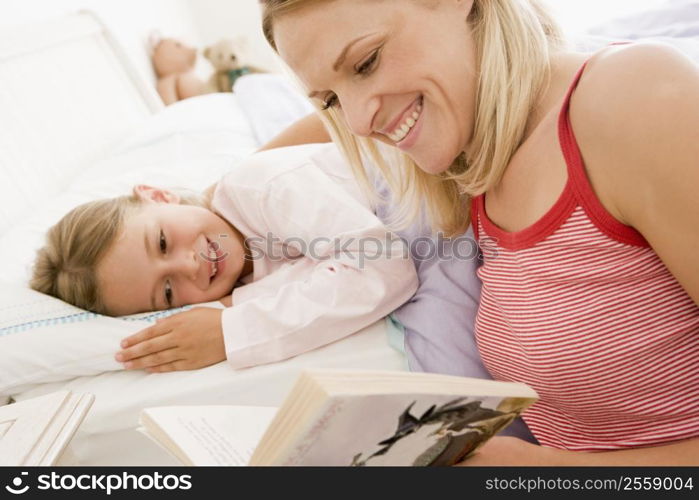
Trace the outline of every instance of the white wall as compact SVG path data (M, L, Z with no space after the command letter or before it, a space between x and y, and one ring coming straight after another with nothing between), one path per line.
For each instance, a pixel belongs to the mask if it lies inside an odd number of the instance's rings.
M242 36L246 39L251 63L269 70L280 70L277 57L267 43L262 33L259 0L190 0L192 16L204 45L212 44L220 39Z
M280 69L276 56L268 46L261 33L259 0L0 0L0 32L4 26L27 24L33 21L57 16L81 9L90 9L97 13L116 35L141 71L148 79L153 79L152 69L146 47L148 33L157 28L163 35L182 39L186 43L201 48L220 39L242 35L247 39L250 60L257 65L272 71ZM616 17L656 7L668 0L547 0L568 32L578 32ZM202 57L197 68L199 75L205 78L211 71L210 66Z
M604 23L615 18L655 8L668 2L668 0L546 0L546 2L553 11L567 33L574 34L580 34L593 27Z
M146 48L148 34L156 28L166 33L173 33L195 44L199 43L198 32L191 20L189 0L1 0L0 5L0 30L6 26L27 24L39 20L61 16L77 10L88 9L96 13L110 28L133 59L139 70L149 79L153 78L152 68Z
M259 0L0 0L0 27L28 24L34 21L61 16L77 10L86 9L94 11L110 28L133 59L140 71L150 80L154 78L148 54L146 50L148 35L152 30L159 30L163 36L178 38L195 47L201 48L220 39L242 35L247 39L252 61L264 68L274 70L278 67L273 52L267 45L260 28ZM202 57L196 71L203 77L207 77L211 70L209 65Z

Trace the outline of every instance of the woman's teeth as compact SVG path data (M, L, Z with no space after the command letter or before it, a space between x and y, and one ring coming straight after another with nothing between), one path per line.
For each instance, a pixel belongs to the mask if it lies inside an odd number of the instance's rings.
M387 135L392 141L397 143L404 139L417 122L420 116L422 109L422 100L417 105L416 110L401 124L390 134Z

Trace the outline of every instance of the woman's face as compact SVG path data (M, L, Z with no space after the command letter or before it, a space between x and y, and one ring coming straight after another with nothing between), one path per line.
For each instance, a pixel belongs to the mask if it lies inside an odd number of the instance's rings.
M97 274L100 291L109 312L114 315L125 315L140 312L167 309L184 305L218 300L231 292L245 265L245 254L240 234L225 220L209 210L195 206L178 204L178 198L167 191L142 186L143 203L126 217L122 231L98 265Z
M467 148L473 130L476 84L475 54L467 18L474 0L334 0L314 3L277 19L274 26L275 41L280 55L300 78L313 99L336 108L350 130L358 136L373 138L402 149L426 172L439 173L448 168L459 154Z

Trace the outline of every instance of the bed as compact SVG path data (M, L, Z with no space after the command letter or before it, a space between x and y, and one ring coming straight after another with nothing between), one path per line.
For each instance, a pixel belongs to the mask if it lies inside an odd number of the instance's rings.
M228 404L278 406L299 372L306 367L358 368L405 370L404 356L388 344L389 323L381 320L346 339L283 362L235 371L224 362L201 370L160 374L122 371L111 359L117 344L98 345L109 333L98 331L80 334L80 328L91 323L56 324L38 317L36 297L23 300L35 250L41 246L44 231L74 206L92 199L124 194L137 182L202 189L211 184L286 125L312 109L280 75L260 75L252 85L241 82L235 93L203 95L165 108L151 86L136 71L107 28L90 12L79 13L15 31L5 31L0 39L0 152L0 189L3 201L0 211L0 257L2 261L0 323L0 355L9 356L10 340L22 341L25 349L47 348L37 331L40 324L48 342L64 341L65 345L55 344L53 360L47 352L41 363L55 365L61 354L79 350L73 347L81 343L95 360L91 367L68 370L51 367L51 376L38 377L12 391L7 361L0 369L0 386L17 402L64 388L96 395L94 406L58 464L65 465L169 465L176 461L136 430L139 411L144 407L167 404ZM81 312L62 311L63 305L54 305L53 316L90 319ZM11 314L32 316L33 322L12 325Z
M0 207L0 300L0 389L9 375L1 361L12 355L6 347L12 338L28 347L51 349L30 329L10 325L8 303L18 304L25 290L34 251L41 246L44 231L75 205L97 198L122 194L137 182L202 189L211 184L286 125L310 111L309 106L280 75L257 75L257 80L240 79L234 94L215 94L196 97L165 108L154 90L137 72L106 27L88 11L0 35L0 192L3 201ZM154 374L121 371L111 357L116 347L106 342L96 346L105 334L99 330L78 339L90 353L94 362L66 372L52 366L49 374L0 393L0 404L7 402L7 395L19 401L61 389L93 393L97 400L59 463L63 465L174 465L176 461L136 430L138 414L143 407L170 404L225 404L278 406L299 372L306 367L354 368L403 370L406 366L404 355L390 345L391 323L381 320L346 339L283 362L236 371L222 363L197 371ZM80 335L70 324L57 325L43 318L40 322L44 338L55 343L54 355L72 352L73 345L60 346L64 334ZM590 50L606 44L617 25L595 32L600 38L582 40L578 45ZM676 43L699 61L699 35L695 32ZM63 317L86 318L82 313L62 311ZM19 304L31 310L36 299ZM50 366L52 359L41 359L35 362ZM654 36L672 36L655 30ZM694 9L698 3L684 1Z

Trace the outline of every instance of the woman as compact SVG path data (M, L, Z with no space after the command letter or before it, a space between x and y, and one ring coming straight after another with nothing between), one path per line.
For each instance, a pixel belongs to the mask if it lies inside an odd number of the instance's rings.
M467 464L696 464L699 456L699 267L697 263L699 203L692 189L698 184L699 72L694 64L668 47L645 44L610 47L591 56L567 51L556 24L536 0L313 0L274 0L264 3L264 30L267 38L308 90L363 180L360 152L368 152L382 169L400 201L397 221L404 224L425 202L435 226L455 235L472 221L477 236L490 242L480 274L483 288L476 329L481 356L496 379L524 381L539 391L540 401L524 417L542 447L511 438L495 439ZM393 171L376 153L379 141L402 152L402 168Z

